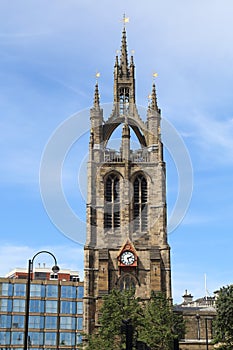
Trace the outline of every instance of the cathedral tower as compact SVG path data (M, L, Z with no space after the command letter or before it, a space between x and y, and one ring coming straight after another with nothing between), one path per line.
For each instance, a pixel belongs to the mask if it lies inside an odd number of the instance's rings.
M112 113L105 121L103 117L103 111L100 105L98 83L96 83L93 106L90 111L90 122L91 126L89 148L88 176L87 219L87 234L85 248L85 263L84 326L84 331L90 334L98 324L98 312L101 306L103 295L108 294L114 288L122 289L134 287L136 295L144 299L149 299L152 290L165 292L167 297L171 298L170 248L167 241L166 204L166 173L160 131L161 112L157 104L156 89L153 83L151 97L147 112L147 120L144 122L139 115L135 100L135 68L133 56L128 61L126 31L123 27L120 56L116 56L114 71L114 100ZM114 131L121 127L121 144L119 150L109 148L109 140ZM135 133L140 148L133 150L131 137Z

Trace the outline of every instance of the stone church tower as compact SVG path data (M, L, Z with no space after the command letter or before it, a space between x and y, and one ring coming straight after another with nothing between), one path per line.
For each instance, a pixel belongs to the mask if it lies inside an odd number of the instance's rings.
M112 113L105 121L99 99L98 85L96 82L93 106L90 111L90 122L91 126L89 148L88 176L87 219L87 234L85 248L85 264L84 325L84 332L91 334L98 322L98 312L101 306L103 295L108 294L114 288L122 289L134 287L136 295L145 300L150 298L151 290L166 292L167 297L171 298L171 283L170 248L167 241L166 174L160 131L161 114L157 102L155 85L153 84L150 103L147 112L147 120L144 122L139 115L135 100L135 67L132 55L128 62L126 31L123 27L120 57L116 56L114 71L114 99ZM112 134L119 127L121 131L121 144L119 150L109 149L108 142ZM133 134L138 138L139 149L133 149L130 141Z

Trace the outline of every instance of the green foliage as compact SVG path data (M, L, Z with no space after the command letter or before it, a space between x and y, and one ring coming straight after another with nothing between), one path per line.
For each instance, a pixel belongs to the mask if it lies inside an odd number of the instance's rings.
M164 294L160 293L156 294L152 293L151 298L148 302L142 303L139 298L135 298L133 290L125 291L113 290L110 294L105 297L103 303L99 320L101 326L97 332L89 337L88 346L84 349L89 350L121 350L125 349L125 334L121 334L121 330L122 320L130 319L135 331L135 338L146 343L150 346L152 350L168 350L172 348L174 337L178 337L181 331L182 333L184 329L183 321L180 318L180 316L173 313L171 304L166 298Z
M232 350L233 346L233 285L225 287L220 289L218 297L216 303L216 308L217 314L214 323L214 332L215 336L214 337L215 343L219 343L218 349L227 350Z
M180 333L184 331L184 326L183 321L180 315L174 314L171 303L170 302L163 293L152 293L151 298L145 305L144 310L144 322L143 326L139 330L139 339L143 341L149 345L152 350L164 350L173 349L173 344L174 338L179 336Z

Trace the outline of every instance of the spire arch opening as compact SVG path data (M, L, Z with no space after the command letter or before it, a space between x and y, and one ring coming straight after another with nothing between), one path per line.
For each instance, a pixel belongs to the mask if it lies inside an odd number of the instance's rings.
M109 141L112 135L117 128L118 128L120 124L124 124L125 122L125 116L122 116L117 118L112 122L108 122L108 120L104 126L104 148L106 148ZM128 124L132 129L135 134L140 145L140 147L147 147L146 140L144 133L134 120L129 116L127 119L128 119Z

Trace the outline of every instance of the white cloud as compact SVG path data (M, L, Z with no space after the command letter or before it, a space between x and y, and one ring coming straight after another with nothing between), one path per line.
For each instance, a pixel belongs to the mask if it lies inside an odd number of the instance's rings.
M200 115L193 118L192 119L193 134L195 135L195 141L201 148L204 153L202 153L202 157L204 156L206 161L213 160L216 162L232 164L233 160L232 153L233 155L233 140L232 136L233 132L233 122L232 117L224 120L218 119L214 119L206 115Z

